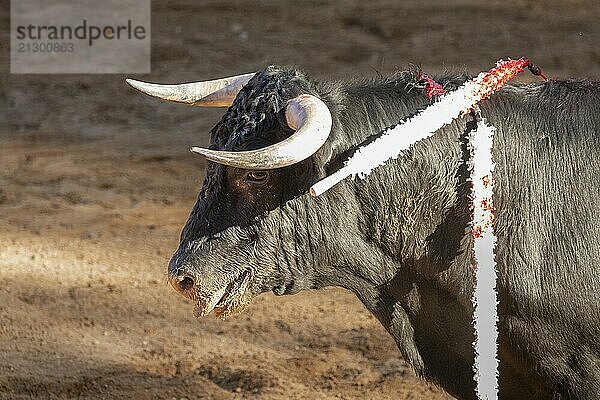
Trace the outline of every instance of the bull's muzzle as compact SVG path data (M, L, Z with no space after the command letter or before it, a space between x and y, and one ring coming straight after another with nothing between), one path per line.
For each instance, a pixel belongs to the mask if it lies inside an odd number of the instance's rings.
M170 260L168 278L169 282L177 292L195 303L194 312L195 317L205 316L216 309L221 317L226 317L246 302L248 299L245 295L252 277L251 269L243 268L225 273L217 268L211 272L205 270L201 271L191 263L184 261L177 254Z

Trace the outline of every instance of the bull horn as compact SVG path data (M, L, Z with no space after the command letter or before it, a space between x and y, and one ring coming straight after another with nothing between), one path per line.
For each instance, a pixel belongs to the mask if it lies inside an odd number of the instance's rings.
M332 125L332 119L330 111L324 102L315 96L304 94L293 99L288 102L285 113L288 126L296 131L293 135L282 141L261 149L235 152L214 150L197 147L190 148L192 152L205 156L209 160L221 164L246 169L257 169L262 170L280 168L297 163L313 155L328 139Z
M226 107L230 106L241 89L255 74L250 73L241 75L208 81L187 83L170 85L157 84L139 81L131 79L126 79L127 83L134 88L148 95L167 101L189 104L195 106L218 107Z

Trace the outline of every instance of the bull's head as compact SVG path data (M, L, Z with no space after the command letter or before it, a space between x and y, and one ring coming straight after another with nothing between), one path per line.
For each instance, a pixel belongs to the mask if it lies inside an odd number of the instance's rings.
M302 289L329 285L331 280L316 271L318 266L331 265L333 251L324 240L323 225L327 225L328 235L336 235L335 222L324 220L318 204L327 200L309 198L306 194L310 186L324 176L325 159L331 159L332 149L331 143L332 114L324 101L320 99L316 84L296 70L270 67L261 72L212 81L177 85L158 85L128 80L131 85L145 93L166 100L204 106L229 106L228 110L211 132L211 144L208 149L193 147L192 152L203 155L210 161L205 180L197 201L182 232L179 247L169 263L169 281L177 291L196 303L195 316L206 315L212 311L224 318L241 309L257 294L268 291L278 294L294 293ZM339 209L340 203L326 206Z

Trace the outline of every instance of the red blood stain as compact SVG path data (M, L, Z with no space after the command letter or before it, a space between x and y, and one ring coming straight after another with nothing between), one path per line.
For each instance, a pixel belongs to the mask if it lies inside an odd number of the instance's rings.
M488 198L486 198L482 200L480 204L481 208L486 211L493 212L494 210L494 208L492 200Z
M438 83L426 74L421 71L419 72L418 81L425 81L425 90L428 97L430 100L433 96L445 93L445 89Z
M476 94L480 99L484 99L488 97L520 73L524 71L525 68L529 68L534 75L540 76L547 81L547 77L542 73L540 68L536 66L528 59L524 58L521 58L517 60L501 60L497 62L496 67L493 68L480 79L480 88Z
M481 178L483 184L485 188L488 188L493 182L491 176L488 174Z

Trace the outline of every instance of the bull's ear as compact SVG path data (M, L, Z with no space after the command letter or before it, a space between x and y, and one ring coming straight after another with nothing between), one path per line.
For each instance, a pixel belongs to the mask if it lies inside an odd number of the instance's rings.
M131 79L126 79L127 83L134 88L146 94L166 101L182 103L196 106L217 107L227 107L231 105L239 92L243 87L256 73L250 73L208 81L197 82L169 85L158 84L139 81Z

